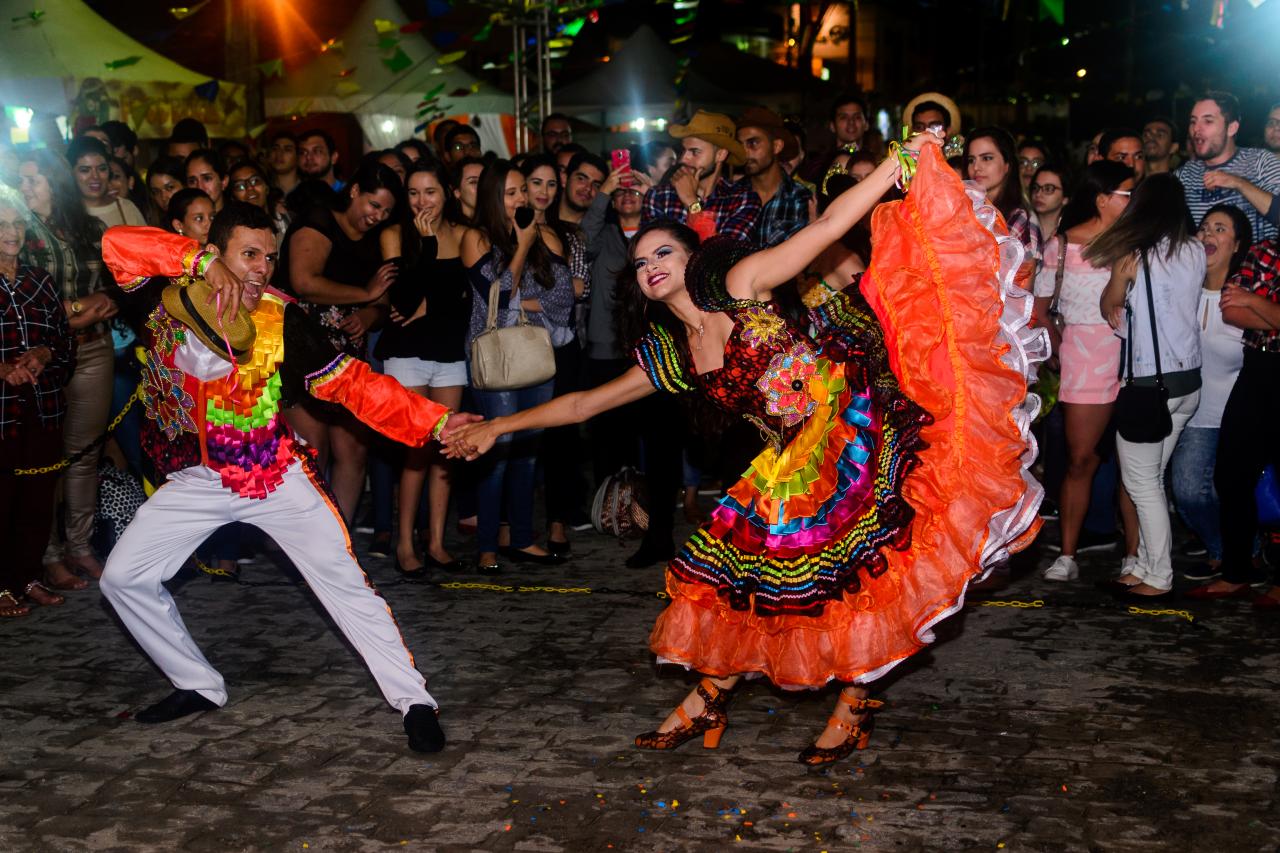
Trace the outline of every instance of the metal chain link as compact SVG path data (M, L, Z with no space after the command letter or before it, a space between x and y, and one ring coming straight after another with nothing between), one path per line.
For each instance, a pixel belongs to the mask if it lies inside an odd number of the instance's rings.
M142 386L140 382L121 411L111 422L104 433L80 450L55 464L32 468L19 468L11 470L14 476L31 476L52 473L66 468L75 463L97 448L103 445L120 424L136 402L141 398Z

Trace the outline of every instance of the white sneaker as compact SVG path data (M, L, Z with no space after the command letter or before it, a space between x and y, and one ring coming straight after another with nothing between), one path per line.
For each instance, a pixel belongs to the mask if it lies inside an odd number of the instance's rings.
M1064 582L1077 580L1079 573L1079 569L1074 557L1064 555L1059 557L1043 572L1042 577L1046 580Z

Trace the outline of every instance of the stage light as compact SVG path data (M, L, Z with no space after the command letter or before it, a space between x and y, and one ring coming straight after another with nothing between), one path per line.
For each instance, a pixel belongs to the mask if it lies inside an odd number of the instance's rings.
M630 124L630 127L637 132L643 132L646 125L646 120L642 117L633 120Z
M1079 68L1076 72L1076 76L1079 78L1084 78L1087 74L1087 68Z
M381 130L385 133L392 133L395 129L395 122L391 119L386 119L381 124Z

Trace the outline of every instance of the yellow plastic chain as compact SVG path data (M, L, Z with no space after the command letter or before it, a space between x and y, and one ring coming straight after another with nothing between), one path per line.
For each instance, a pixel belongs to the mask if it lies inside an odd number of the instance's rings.
M51 465L33 468L23 468L13 469L13 474L17 476L28 476L48 474L66 468L70 463L72 457L84 452L83 450ZM141 385L139 385L118 415L112 420L103 436L99 437L95 442L100 441L108 435L115 431L136 402L140 399L142 391Z

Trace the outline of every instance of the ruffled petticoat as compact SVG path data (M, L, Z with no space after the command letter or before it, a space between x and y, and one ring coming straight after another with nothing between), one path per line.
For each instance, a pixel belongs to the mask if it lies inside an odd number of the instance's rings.
M873 213L874 256L860 288L882 326L890 363L903 393L934 417L919 430L925 444L901 488L914 513L909 544L883 547L884 570L826 602L819 615L759 615L752 607L735 606L713 586L666 576L671 602L653 628L649 644L661 663L674 663L712 676L764 676L786 689L818 688L831 681L869 683L934 640L932 626L963 606L966 587L1035 539L1042 488L1027 471L1037 452L1029 430L1040 401L1026 389L1049 348L1046 331L1029 327L1033 297L1013 282L1025 252L977 186L960 182L933 148L928 148L905 201L883 204ZM729 494L749 487L744 478Z

